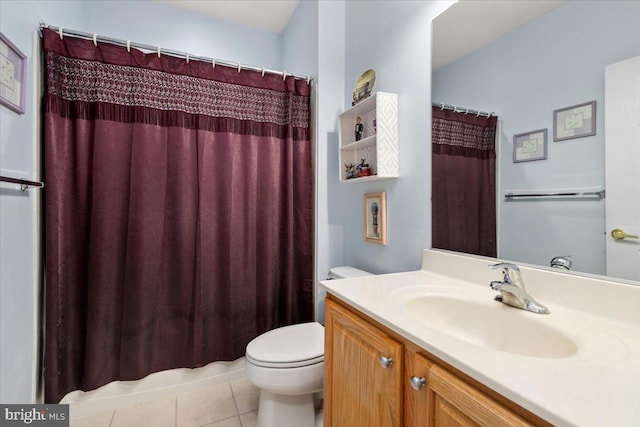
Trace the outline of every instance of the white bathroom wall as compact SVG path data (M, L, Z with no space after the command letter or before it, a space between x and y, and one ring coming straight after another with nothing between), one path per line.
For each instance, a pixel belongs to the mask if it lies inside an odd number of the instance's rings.
M431 90L431 20L455 2L451 1L420 1L392 1L346 2L346 48L345 87L342 95L343 109L350 108L352 90L361 73L370 68L376 71L375 91L398 93L399 104L399 178L365 183L338 183L338 173L334 169L328 177L336 216L341 224L344 263L375 273L395 272L420 269L422 250L431 246L430 186L431 178L430 156L431 126L430 122ZM363 237L363 193L385 191L387 200L387 246L364 242ZM328 159L337 164L337 141L332 141L329 147L333 156Z
M343 219L338 216L338 202L336 195L338 184L337 117L342 110L344 89L345 45L345 0L318 1L318 71L316 83L317 102L316 151L316 275L317 281L326 279L330 268L344 264L343 247ZM324 319L324 293L317 294L316 319L322 323Z
M433 100L480 110L496 112L500 121L499 150L499 257L546 266L555 255L574 255L574 270L605 275L604 230L604 201L536 201L504 202L504 192L511 190L544 190L604 187L604 68L608 64L640 54L640 2L624 1L568 1L559 7L479 50L435 72L433 76ZM592 100L597 100L596 136L553 142L553 110ZM548 128L548 159L522 163L512 163L512 135L544 128Z
M209 57L215 57L256 66L263 66L270 69L280 70L282 66L282 35L257 29L246 25L229 22L153 1L141 0L110 0L88 1L84 0L83 4L85 9L84 21L78 30L108 35L122 39L129 39L152 45L156 45L179 51L184 51Z
M301 1L282 34L282 61L281 68L286 71L315 77L318 71L318 12L319 6L317 0Z

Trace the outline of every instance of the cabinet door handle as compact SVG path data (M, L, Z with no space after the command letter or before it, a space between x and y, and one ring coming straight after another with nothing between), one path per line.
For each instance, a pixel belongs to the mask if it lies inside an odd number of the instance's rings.
M417 391L419 391L425 387L426 383L426 381L424 377L420 377L412 376L410 378L410 384L413 389Z
M379 358L379 362L382 368L388 368L392 366L393 362L393 358L391 357L380 356Z

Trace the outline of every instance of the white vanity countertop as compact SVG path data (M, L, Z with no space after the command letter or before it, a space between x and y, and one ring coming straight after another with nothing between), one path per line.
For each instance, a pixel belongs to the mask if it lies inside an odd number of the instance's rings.
M469 256L454 255L441 251L426 250L421 271L327 281L320 283L328 292L463 372L551 423L560 426L614 426L619 427L640 425L640 287L606 280L581 277L525 267L521 268L524 281L530 295L550 309L551 314L544 315L532 313L492 301L497 292L488 287L490 280L500 280L499 272L488 269L486 259ZM553 358L526 356L496 349L452 333L446 323L420 321L408 313L403 304L418 295L458 295L486 310L507 310L511 319L533 322L560 332L578 347L574 355ZM482 311L478 311L478 324L482 325ZM457 277L442 272L458 272ZM470 281L466 276L478 279Z

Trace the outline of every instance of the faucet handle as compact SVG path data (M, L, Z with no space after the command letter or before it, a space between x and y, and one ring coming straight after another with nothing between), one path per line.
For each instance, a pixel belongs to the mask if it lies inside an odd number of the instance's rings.
M501 268L507 270L509 270L520 271L519 267L515 264L506 262L500 262L502 263L498 263L491 265L489 265L490 268L495 269Z
M507 284L514 284L514 280L518 280L510 275L511 270L516 272L516 276L519 276L520 269L516 264L504 262L494 264L489 266L493 269L502 269L503 277L503 282Z

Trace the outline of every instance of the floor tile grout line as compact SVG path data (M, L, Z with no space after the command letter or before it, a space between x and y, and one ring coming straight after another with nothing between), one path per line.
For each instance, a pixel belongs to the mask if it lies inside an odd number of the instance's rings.
M178 425L178 397L176 394L175 400L175 404L174 402L175 408L175 415L174 419L175 421L174 426L177 427Z
M230 382L228 384L231 390L231 393L234 404L236 411L236 415L239 418L240 413L238 405L236 400L236 396L233 387Z
M236 404L238 415L241 415L253 412L257 412L259 404L254 408L250 406L246 408L244 412L241 412L236 401ZM235 400L235 393L232 385L232 392L234 396L234 402ZM250 384L250 387L255 387L254 385L247 380L248 384ZM258 392L258 400L259 398L259 389L255 388ZM233 381L237 383L241 381L242 380L240 380Z
M211 422L206 423L199 426L197 427L204 427L211 426L220 422L229 420L233 418L236 418L241 424L241 421L239 417L239 415L236 415L221 419Z

